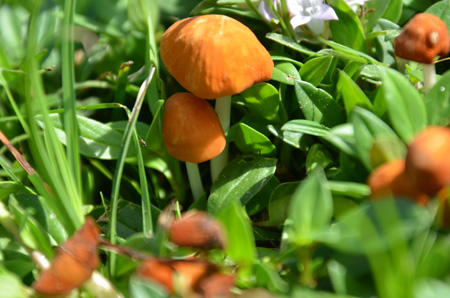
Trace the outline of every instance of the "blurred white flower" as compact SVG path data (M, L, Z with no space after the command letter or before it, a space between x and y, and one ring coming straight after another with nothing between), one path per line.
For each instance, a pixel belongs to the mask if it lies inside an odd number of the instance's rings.
M307 25L314 33L319 34L323 31L323 23L327 20L338 20L338 17L332 7L324 3L323 0L286 0L287 7L290 15L292 16L290 22L294 29L302 25ZM278 0L261 0L258 9L264 18L269 21L278 21L278 20L271 8L268 1L272 1L274 8L277 8ZM369 0L345 0L350 5L348 6L360 5Z

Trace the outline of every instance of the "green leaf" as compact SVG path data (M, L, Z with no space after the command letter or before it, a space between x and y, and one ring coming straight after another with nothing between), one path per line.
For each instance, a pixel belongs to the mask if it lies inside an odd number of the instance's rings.
M403 4L403 0L390 0L389 4L384 13L383 16L384 19L387 19L393 22L398 22L402 14Z
M291 38L278 33L269 33L267 34L266 35L266 39L267 38L294 50L307 55L314 55L315 53L307 48L302 46L293 39Z
M334 127L330 130L329 130L328 134L324 136L326 140L335 146L340 150L351 156L357 156L356 149L356 141L354 135L354 126L350 123L346 123Z
M277 160L273 158L267 158L260 156L241 156L228 164L223 170L212 186L210 196L208 200L208 211L213 215L217 214L222 210L234 202L239 201L244 205L268 182L275 172Z
M423 129L427 123L425 106L421 96L418 92L409 82L405 77L395 70L386 67L383 76L383 88L385 103L386 101L388 115L394 129L401 138L408 144L412 141L416 133Z
M280 116L283 114L281 110L280 98L277 89L270 84L266 83L260 83L254 85L246 90L240 93L240 96L233 97L234 103L245 106L250 112L250 113L274 123L281 123L285 121L284 117ZM287 64L291 66L293 64ZM294 66L295 72L297 72L295 68ZM237 101L235 100L237 97Z
M244 275L249 274L252 266L256 257L256 247L250 221L245 215L240 203L236 201L233 201L225 207L218 210L217 218L223 223L226 229L228 237L228 242L225 249L228 256L244 271Z
M371 171L374 167L371 156L373 146L377 140L389 139L396 140L397 147L394 153L393 159L398 158L403 158L406 154L406 146L399 140L397 136L389 126L379 118L370 112L360 108L355 108L351 114L350 120L354 127L355 139L357 145L356 150L360 159L365 166L367 170Z
M229 140L235 142L240 151L245 154L251 154L260 155L268 157L276 157L276 148L267 137L251 127L243 123L238 123L236 127L233 128L233 134L234 138Z
M333 227L336 231L332 235L336 236L324 239L328 244L339 249L339 250L354 253L366 253L373 254L391 248L405 239L409 239L428 228L433 223L433 217L428 210L411 201L405 200L383 200L375 202L366 202L351 211L344 214L336 223Z
M306 82L295 82L295 88L296 96L303 114L307 120L310 120L324 125L328 127L332 127L338 124L345 122L345 116L341 108L330 94L323 90L315 87L311 84Z
M450 31L450 1L448 0L445 0L437 2L428 8L425 12L434 14L443 20L446 24Z
M297 132L321 137L326 136L329 130L329 128L316 122L308 120L298 119L297 120L293 120L289 121L283 125L281 129L285 131Z
M13 274L11 274L4 269L0 267L0 293L2 293L2 297L5 298L25 298L30 296L26 295L23 289L23 286L19 278Z
M14 193L27 192L27 191L23 185L22 184L10 181L0 181L0 200L4 200L7 199L10 194Z
M344 196L359 199L367 198L371 192L370 187L366 184L344 181L328 181L331 193L335 196Z
M164 298L168 297L168 293L165 287L159 283L155 281L147 280L149 279L144 279L134 274L130 279L129 288L129 292L130 298L150 297L159 298Z
M254 275L256 279L256 287L267 288L272 291L277 292L286 292L289 288L289 284L279 275L278 270L274 268L268 264L259 262L254 265Z
M107 125L92 119L78 115L77 117L80 131L79 140L79 149L81 154L90 157L102 159L117 159L122 145L122 134L113 129ZM60 116L56 114L51 114L49 116L55 128L55 131L60 141L64 144L66 144L66 135L62 127ZM45 127L40 117L36 117L38 123L41 127ZM134 149L130 148L127 156L135 155Z
M278 179L274 176L263 186L263 187L245 206L246 211L249 216L250 216L254 215L258 213L268 206L272 192L280 183Z
M310 149L306 158L305 166L306 168L306 172L309 173L318 168L324 169L334 163L334 160L327 148L323 144L319 143L315 143Z
M322 81L328 71L333 59L331 56L323 56L321 57L313 58L307 61L300 69L299 73L303 81L306 81L317 87Z
M367 21L366 28L367 32L371 32L373 28L377 23L380 18L381 18L388 7L389 4L391 0L379 0L375 1L367 1L365 4L366 8L372 12L365 15Z
M350 61L354 61L364 63L371 63L380 65L384 65L377 60L369 55L365 53L352 48L333 41L322 39L324 38L318 38L321 42L335 50L336 51L331 51L327 49L319 51L318 54L324 53L327 54Z
M428 124L431 125L436 125L447 126L450 122L450 72L446 72L441 78L429 91L425 96L425 107L426 105Z
M365 37L364 29L357 15L344 0L329 0L327 3L334 9L339 19L338 21L330 21L329 23L333 38L335 42L342 44L351 48L362 52L367 54L367 43Z
M292 222L292 225L289 225L290 229L290 242L294 242L298 245L309 245L318 238L315 238L328 228L333 214L333 206L331 193L325 176L322 170L316 170L300 183L292 198L289 209L289 218Z
M359 106L364 108L368 110L372 110L373 108L372 104L368 98L358 85L343 71L339 71L339 79L337 85L337 91L343 99L346 111L348 116L355 106Z
M284 142L289 145L302 150L303 151L308 151L310 147L314 142L311 136L300 132L295 132L287 130L281 130L276 128L272 125L268 125L268 129L271 133Z
M140 0L129 0L127 10L128 15L128 19L133 27L133 28L142 32L146 32L147 28L147 21L149 17L151 21L154 28L159 25L159 14L160 10L153 8L158 6L158 0L148 0L144 1Z
M298 187L299 183L297 182L289 182L278 185L273 191L270 197L268 208L269 219L265 222L262 223L262 225L267 226L273 226L277 227L283 224L288 216L290 207L289 206L292 196L295 191Z
M292 63L288 62L279 62L275 64L272 75L272 80L273 80L289 85L294 85L294 82L300 80L300 76L298 71L297 69Z

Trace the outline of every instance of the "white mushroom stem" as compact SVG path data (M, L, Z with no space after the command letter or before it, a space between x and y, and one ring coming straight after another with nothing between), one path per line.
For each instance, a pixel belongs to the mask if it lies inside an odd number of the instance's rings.
M226 134L230 126L231 101L231 96L224 96L226 97L217 98L215 104L215 109L220 121L223 130L225 134ZM227 164L228 162L228 142L223 151L216 157L211 160L211 174L213 183L217 178L220 173Z
M423 76L424 92L427 93L433 86L436 82L436 74L435 65L433 64L423 64Z
M194 199L195 200L197 200L204 192L204 190L199 170L198 165L199 164L195 163L186 162L186 166L188 177L189 182Z

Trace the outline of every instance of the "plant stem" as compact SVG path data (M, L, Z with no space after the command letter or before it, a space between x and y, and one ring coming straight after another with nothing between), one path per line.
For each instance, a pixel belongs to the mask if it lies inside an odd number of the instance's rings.
M435 65L433 64L423 64L423 76L424 92L427 93L432 87L436 82L436 74Z
M194 199L195 200L197 200L204 192L203 186L198 166L198 164L194 163L186 162L186 166L189 182Z
M231 102L231 96L226 96L216 99L215 108L224 132L226 134L230 126ZM214 183L219 174L228 162L228 143L221 154L211 160L211 176Z

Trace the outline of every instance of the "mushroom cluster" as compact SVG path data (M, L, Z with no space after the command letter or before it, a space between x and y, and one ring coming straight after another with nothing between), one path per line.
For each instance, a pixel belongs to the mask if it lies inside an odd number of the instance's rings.
M448 196L447 189L450 185L450 143L450 128L438 126L429 126L415 137L413 142L409 145L407 154L405 159L401 159L389 162L380 166L373 171L368 179L368 184L371 189L371 198L376 200L387 198L392 195L398 197L402 197L411 199L423 205L427 205L430 197L436 196L440 198L443 204L444 209L448 209L447 202Z
M253 84L271 79L274 64L268 52L249 28L234 19L224 15L204 15L183 19L173 24L162 36L160 47L161 58L169 73L187 90L199 98L208 99L216 99L215 108L225 134L230 126L231 95L237 94L252 86ZM211 161L211 174L214 181L229 159L227 146L220 155Z
M425 93L429 91L436 81L435 76L436 76L434 62L435 56L446 57L450 50L450 41L449 32L446 24L438 17L429 13L419 13L409 20L409 21L404 27L400 35L396 38L394 46L395 53L398 57L424 64L423 67L423 80Z

